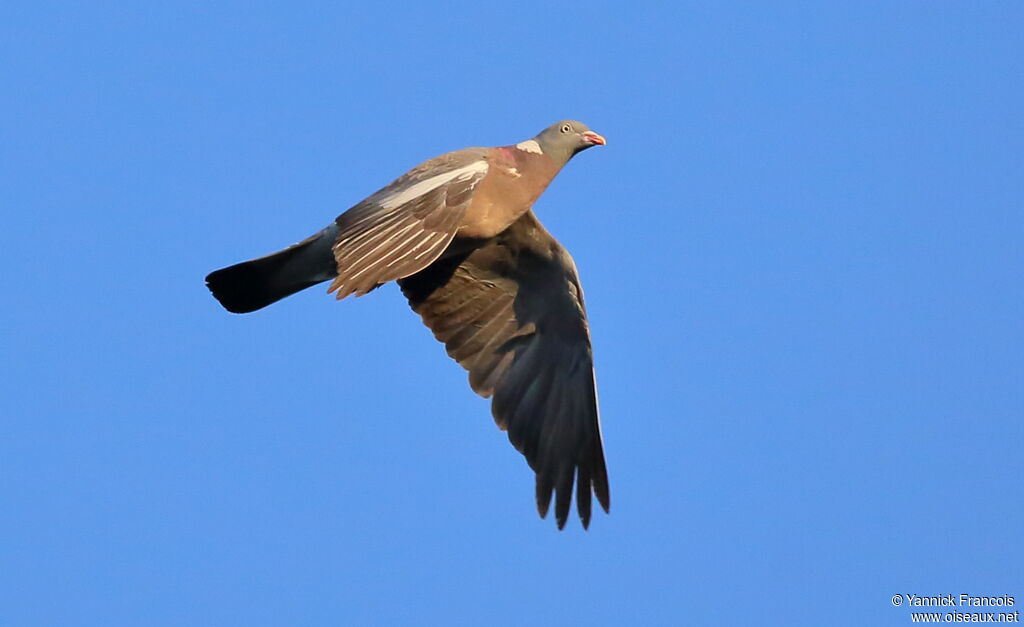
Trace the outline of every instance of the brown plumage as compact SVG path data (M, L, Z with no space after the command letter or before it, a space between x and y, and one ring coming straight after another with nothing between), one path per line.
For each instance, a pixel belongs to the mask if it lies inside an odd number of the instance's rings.
M579 278L572 258L541 225L530 208L565 163L580 150L606 142L579 122L564 121L551 126L532 139L511 147L463 149L426 161L347 211L325 230L281 252L213 272L206 279L213 294L229 311L241 313L255 310L313 284L331 280L330 290L340 299L350 294L363 295L383 283L397 280L408 301L452 357L468 371L472 390L492 400L493 418L536 473L537 510L545 517L554 493L556 523L562 529L569 513L575 480L577 506L584 528L590 523L592 492L607 512L611 501L601 439L590 338Z

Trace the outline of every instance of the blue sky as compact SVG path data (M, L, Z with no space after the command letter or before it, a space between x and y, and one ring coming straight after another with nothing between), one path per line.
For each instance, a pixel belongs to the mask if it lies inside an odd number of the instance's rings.
M1024 112L1023 10L1019 3L911 2L591 5L451 3L367 4L205 3L6 3L0 10L0 206L3 210L0 406L0 625L27 625L682 624L903 625L910 613L889 603L894 593L1014 595L1024 602L1022 457ZM574 518L563 532L534 514L532 473L394 286L339 304L317 287L255 314L237 317L223 312L202 284L209 270L281 248L325 226L341 211L425 158L464 146L514 144L563 116L582 119L610 141L572 161L535 207L540 217L575 257L585 287L595 350L613 509L583 532Z

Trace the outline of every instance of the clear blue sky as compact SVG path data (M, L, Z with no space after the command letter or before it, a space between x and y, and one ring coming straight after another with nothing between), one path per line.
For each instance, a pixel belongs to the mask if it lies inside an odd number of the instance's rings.
M0 625L492 625L904 625L911 617L889 603L894 593L1014 595L1024 605L1024 425L1024 121L1024 10L1018 2L652 4L402 3L322 3L5 3L0 12L0 187L3 305L0 309ZM587 293L613 502L584 533L574 517L563 533L534 513L532 473L394 286L339 304L317 287L248 317L226 314L203 287L207 271L289 245L326 225L341 211L425 158L464 146L514 144L564 116L583 120L610 140L574 160L537 204L538 215L575 257Z

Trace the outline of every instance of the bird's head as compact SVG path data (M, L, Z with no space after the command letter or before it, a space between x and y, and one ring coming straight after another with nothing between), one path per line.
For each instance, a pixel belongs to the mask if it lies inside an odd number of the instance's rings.
M540 147L543 153L562 165L577 153L593 146L606 144L605 138L599 134L591 130L581 122L573 120L562 120L548 127L539 133L534 139Z

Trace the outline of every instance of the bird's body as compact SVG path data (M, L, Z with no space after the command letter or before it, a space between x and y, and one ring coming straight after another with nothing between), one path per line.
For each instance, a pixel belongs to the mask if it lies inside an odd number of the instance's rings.
M589 525L591 490L608 511L609 493L601 440L589 334L580 284L572 258L537 220L530 207L571 157L582 149L606 142L579 122L565 121L551 126L532 139L507 147L462 149L426 161L346 211L324 230L282 251L213 272L207 278L208 287L227 310L238 313L254 311L309 286L326 281L337 298L364 294L384 283L396 280L416 311L453 358L469 371L471 387L484 397L493 397L492 414L537 474L537 504L543 517L555 492L557 525L564 526L576 477L577 505L584 526Z
M486 239L497 235L509 227L515 220L529 210L561 168L541 154L525 151L512 146L497 148L487 156L488 170L493 175L484 180L475 194L467 212L467 222L458 231L458 237Z

